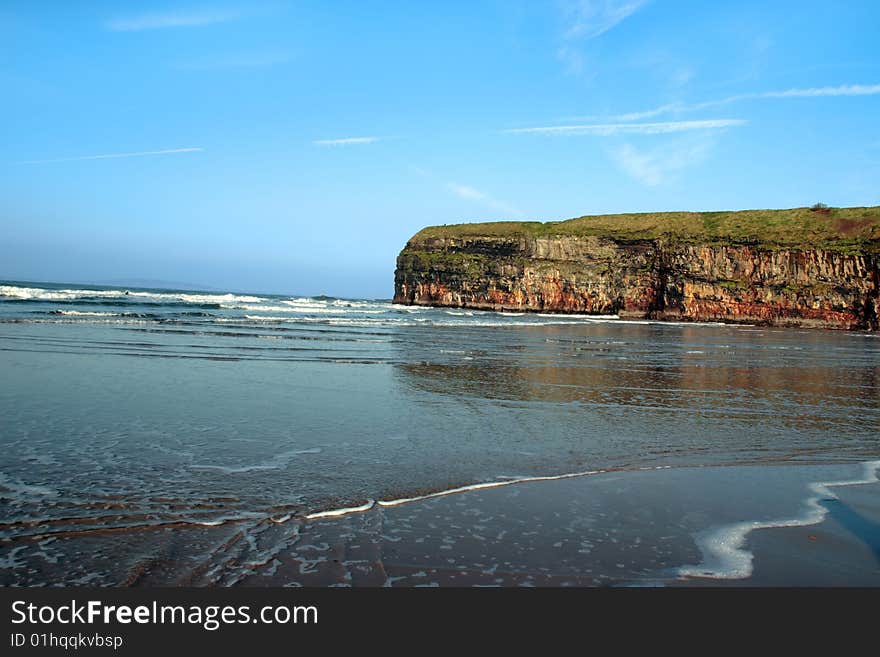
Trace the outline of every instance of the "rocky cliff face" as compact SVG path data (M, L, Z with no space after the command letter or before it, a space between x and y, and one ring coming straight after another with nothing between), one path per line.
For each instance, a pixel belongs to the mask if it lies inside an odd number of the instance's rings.
M777 245L723 243L716 240L702 242L662 236L636 239L590 235L536 236L525 234L481 234L473 225L459 235L449 228L440 236L424 231L413 237L398 257L395 278L395 303L494 310L614 314L622 317L763 324L768 325L877 330L880 311L880 260L872 242L866 248L781 248Z

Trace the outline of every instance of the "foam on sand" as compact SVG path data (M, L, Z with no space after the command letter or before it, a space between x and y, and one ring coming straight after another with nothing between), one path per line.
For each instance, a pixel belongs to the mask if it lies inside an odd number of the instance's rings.
M295 458L301 455L310 455L319 454L323 451L321 447L293 450L278 454L267 460L255 464L236 466L230 466L210 464L192 464L187 467L194 471L214 471L226 474L239 474L259 471L276 470L283 470Z
M531 482L548 481L588 476L604 472L604 470L596 470L556 475L510 478L497 481L474 484L435 492L416 497L377 501L378 505L384 507L392 507L433 498L479 490L501 487Z
M697 535L696 541L703 555L703 562L696 565L684 565L677 570L680 577L723 579L744 579L750 577L753 571L753 553L745 547L748 535L753 531L761 529L809 526L822 523L829 511L821 502L839 499L830 488L860 485L879 482L880 459L863 463L863 476L859 479L829 482L816 482L809 484L808 489L813 493L805 502L805 510L801 516L764 521L745 521L710 529Z
M479 483L434 492L418 496L388 500L369 500L364 504L359 506L328 510L309 514L304 517L308 520L341 516L368 511L376 506L383 507L394 507L439 497L486 489L496 488L531 482L549 481L581 477L603 473L605 469L556 475L505 478L498 481Z
M354 507L349 507L312 513L304 517L308 520L318 519L332 517L338 517L356 513L361 513L372 509L375 505L375 501L369 500L362 505Z

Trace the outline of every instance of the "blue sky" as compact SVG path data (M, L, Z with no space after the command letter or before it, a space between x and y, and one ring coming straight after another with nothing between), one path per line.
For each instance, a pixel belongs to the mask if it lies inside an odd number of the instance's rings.
M608 0L422 2L205 2L4 2L0 7L0 125L0 278L81 282L142 278L192 282L233 290L380 298L392 295L394 258L410 236L425 225L490 220L557 220L594 213L796 207L821 202L838 205L880 205L880 5L876 2Z

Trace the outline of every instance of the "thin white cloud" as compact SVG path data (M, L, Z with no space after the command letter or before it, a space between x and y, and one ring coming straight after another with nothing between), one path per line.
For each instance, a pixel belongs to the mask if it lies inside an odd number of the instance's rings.
M458 183L449 183L448 186L451 191L461 198L469 200L484 200L488 197L483 193L469 186L457 184Z
M767 92L761 94L757 94L758 97L770 97L774 98L797 97L843 96L852 96L875 95L880 94L880 84L875 85L843 85L835 87L826 87L802 89L790 89L785 91Z
M693 111L722 106L741 101L759 99L802 98L821 97L864 96L880 94L880 85L839 85L841 86L797 89L797 88L780 91L775 91L748 93L731 96L722 99L692 104L672 104L663 107L671 108L675 111Z
M719 107L742 101L760 99L806 98L825 97L835 97L880 95L880 84L876 85L845 85L799 89L795 88L781 91L775 91L748 93L731 96L721 99L691 104L679 103L668 103L649 110L624 114L613 117L610 120L621 121L639 120L671 113L696 111Z
M194 147L190 148L164 149L166 150L119 153L94 155L38 160L32 160L19 162L19 164L38 164L90 160L121 158L163 155L196 152L203 152L203 148Z
M123 32L185 27L196 27L232 21L240 17L238 12L227 11L223 12L213 11L215 12L173 12L144 14L127 18L120 18L107 21L104 26L109 30Z
M473 202L500 213L507 218L523 219L525 215L520 209L511 204L495 198L490 195L471 186L453 182L443 182L443 178L435 174L430 170L415 165L411 165L407 168L413 173L430 181L432 185L437 184L441 185L449 192L461 199Z
M566 73L573 75L578 75L584 72L585 64L584 55L578 50L566 45L561 47L557 51L557 58L565 65Z
M690 66L683 65L680 66L669 74L669 81L673 86L682 87L688 84L696 76L696 71Z
M704 160L713 142L708 140L702 142L678 145L665 145L663 149L648 151L642 151L629 144L625 144L611 152L611 157L620 168L628 175L646 186L656 186L666 181L673 175L688 167L698 164Z
M638 121L655 117L669 112L678 111L681 106L681 103L671 103L646 111L629 113L613 117L613 120L620 121Z
M630 176L649 186L658 185L662 180L662 169L654 157L639 152L628 143L611 153L616 163Z
M685 105L681 103L669 103L649 110L613 115L588 115L561 117L553 120L561 122L625 122L639 121L656 117L668 113L680 110Z
M467 185L450 182L446 186L453 194L465 200L477 202L493 210L500 212L505 215L521 218L524 216L522 212L514 206L505 202L498 200L487 194Z
M569 24L563 36L567 39L582 39L587 40L595 38L607 32L647 4L647 0L578 0L568 3L563 7Z
M696 130L712 130L744 125L747 121L740 119L712 119L705 120L644 123L611 123L532 127L505 130L506 133L555 135L564 136L580 136L584 135L601 136L609 136L621 134L664 134Z
M316 145L341 146L365 144L375 143L382 140L382 137L374 136L365 136L361 137L353 137L330 139L314 140L312 143Z
M585 57L578 47L581 43L601 36L635 13L650 1L648 0L564 0L561 6L563 16L564 30L560 38L561 44L556 52L556 56L563 64L568 75L581 76L585 69Z
M282 51L266 51L262 52L251 52L211 55L175 64L175 68L182 70L201 71L220 69L237 69L264 68L286 63L293 59L293 53Z

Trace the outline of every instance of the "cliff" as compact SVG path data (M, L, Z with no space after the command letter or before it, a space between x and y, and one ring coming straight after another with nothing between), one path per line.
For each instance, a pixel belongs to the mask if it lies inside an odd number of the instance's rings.
M765 324L764 325L877 330L880 303L880 208L818 208L701 213L665 213L589 216L560 222L502 222L429 227L416 234L397 257L394 301L401 304L462 307L492 310L617 314L621 317Z

